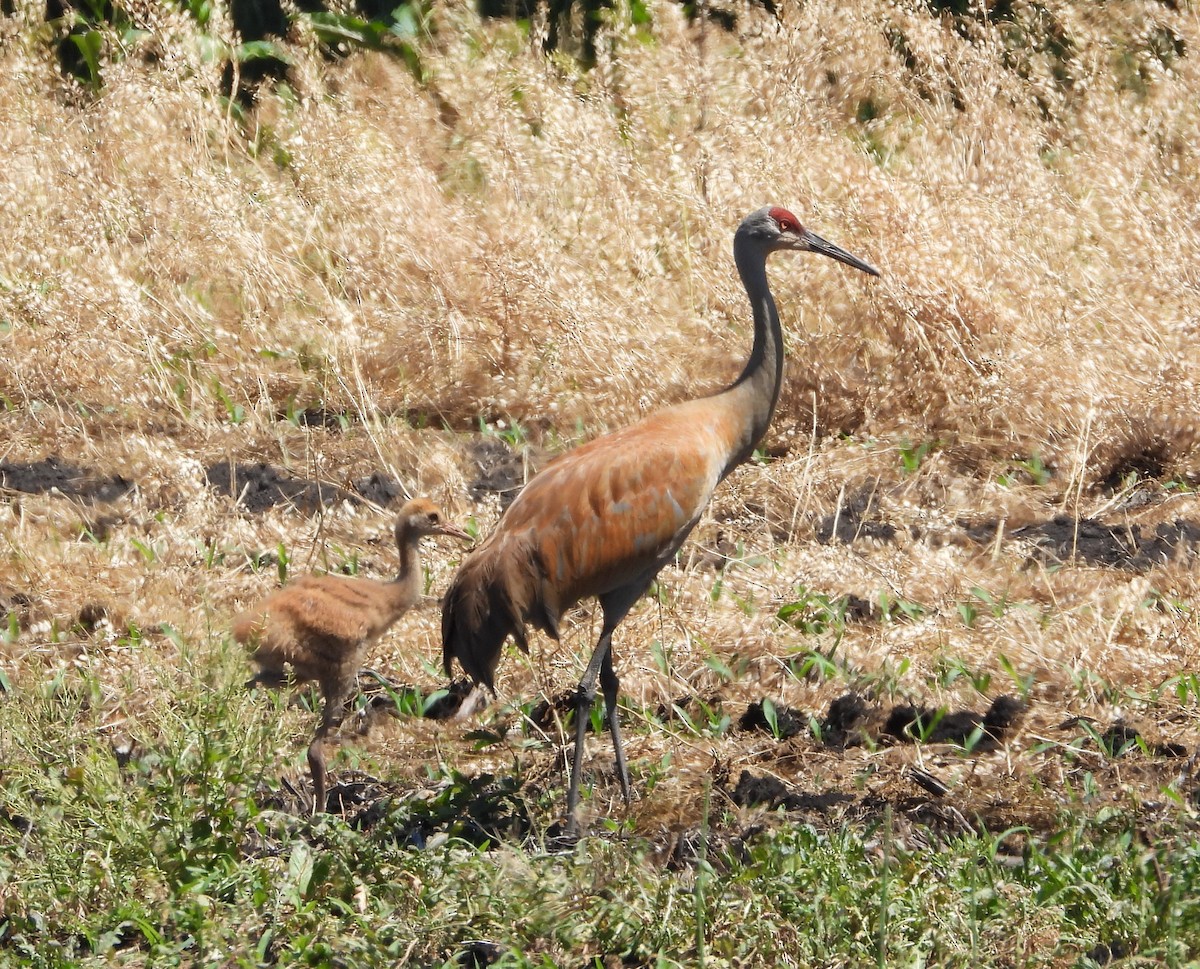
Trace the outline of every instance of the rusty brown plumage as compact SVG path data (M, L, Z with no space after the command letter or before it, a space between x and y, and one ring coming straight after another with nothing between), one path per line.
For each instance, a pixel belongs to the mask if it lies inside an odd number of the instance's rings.
M774 250L817 251L875 276L877 270L805 228L785 209L767 206L745 217L734 236L734 256L754 314L754 341L740 378L722 392L661 410L635 424L596 439L557 459L531 480L506 511L496 529L461 566L443 603L443 662L448 676L456 659L471 679L494 693L494 676L506 638L527 649L526 625L533 625L557 640L562 613L584 597L597 596L604 616L600 638L581 680L576 702L576 741L568 797L568 825L574 830L586 716L600 682L615 750L617 771L627 802L631 793L616 711L619 682L612 665L611 634L664 565L670 562L701 516L720 480L749 456L769 425L779 394L783 369L782 330L766 276L766 258Z
M443 608L443 659L448 675L455 658L473 680L494 690L494 675L505 639L511 634L521 648L527 648L526 625L530 624L556 639L562 612L586 596L603 596L628 584L632 576L656 574L701 514L724 469L712 456L727 445L733 429L717 420L697 428L699 400L654 413L643 421L594 440L552 462L528 484L506 512L500 525L464 563L448 591Z
M421 598L423 578L418 547L422 537L441 534L469 540L468 533L446 521L437 506L427 498L415 498L403 505L396 520L394 532L400 558L398 574L390 581L332 575L304 576L275 591L234 618L231 627L233 637L253 650L252 658L259 670L252 682L275 686L285 683L289 666L295 682L317 681L324 699L322 718L309 748L308 759L314 787L314 810L324 810L326 786L324 740L341 722L346 702L354 686L363 653Z

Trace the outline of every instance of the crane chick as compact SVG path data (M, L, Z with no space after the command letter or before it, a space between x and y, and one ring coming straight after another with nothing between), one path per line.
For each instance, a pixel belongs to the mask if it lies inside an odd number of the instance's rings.
M734 235L734 260L751 305L754 340L740 376L723 391L660 410L637 423L595 439L554 460L525 486L485 541L463 562L444 599L442 623L444 665L448 676L456 659L474 682L494 692L494 677L504 641L510 636L526 650L528 624L558 640L562 613L584 597L598 597L603 617L601 635L578 687L576 703L576 737L568 795L568 830L574 831L587 717L599 683L603 690L619 779L626 802L630 801L630 786L616 712L619 681L613 667L611 640L614 630L678 550L700 518L719 482L750 456L766 432L779 398L784 362L782 327L766 276L766 257L777 251L814 252L878 277L878 270L806 228L786 208L767 206L747 215Z
M422 595L423 574L420 557L420 539L441 534L470 541L469 533L446 520L437 505L427 498L413 498L401 508L393 529L399 552L399 571L392 581L332 575L304 576L273 592L232 620L232 636L251 649L258 672L250 683L277 686L287 682L286 667L290 667L296 683L316 679L324 699L322 718L307 752L314 793L314 811L326 810L326 768L324 745L327 736L340 725L363 655Z

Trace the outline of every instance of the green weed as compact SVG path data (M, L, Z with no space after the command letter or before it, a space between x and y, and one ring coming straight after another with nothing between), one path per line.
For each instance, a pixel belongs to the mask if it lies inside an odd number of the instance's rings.
M848 601L846 597L834 597L809 590L801 584L795 588L793 601L784 604L777 611L776 618L808 635L821 635L831 630L838 639L845 632L845 620Z

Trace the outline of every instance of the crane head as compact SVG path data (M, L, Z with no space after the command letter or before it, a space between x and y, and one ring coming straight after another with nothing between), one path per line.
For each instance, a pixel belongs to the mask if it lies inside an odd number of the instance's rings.
M767 206L747 216L739 228L738 233L747 235L759 242L769 252L784 250L812 252L827 256L873 276L880 276L879 270L803 226L797 217L788 210L778 206Z
M419 497L410 500L403 505L396 520L395 529L397 541L403 545L406 534L421 537L429 535L445 535L471 542L472 537L463 529L446 519L440 508L428 498Z

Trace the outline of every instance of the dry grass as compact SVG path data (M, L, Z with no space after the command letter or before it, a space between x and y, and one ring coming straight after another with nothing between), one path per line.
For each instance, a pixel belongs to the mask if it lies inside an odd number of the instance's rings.
M688 27L676 4L653 3L655 43L614 27L591 74L540 55L511 23L480 23L465 2L439 3L424 87L396 62L371 54L328 65L304 58L286 98L267 92L243 121L221 104L216 75L181 24L161 64L115 63L99 98L78 97L15 19L0 50L0 460L6 469L52 456L133 486L114 501L7 487L0 502L0 587L21 622L0 653L13 686L29 690L65 665L90 669L103 687L103 723L136 733L142 716L164 717L154 691L186 642L217 655L229 616L279 577L250 563L283 546L294 569L335 568L354 555L368 575L391 568L387 509L337 502L318 515L286 506L250 513L205 483L212 463L261 461L344 488L377 470L490 528L498 504L472 501L470 440L503 435L531 443L530 460L731 379L749 341L748 311L730 260L731 231L745 211L775 201L884 271L877 283L834 264L778 256L769 268L790 344L786 391L761 462L734 473L680 563L620 629L616 653L633 724L629 751L650 791L633 808L634 828L647 833L694 824L705 777L713 771L773 771L804 789L903 791L902 768L917 761L957 787L968 804L1014 825L1052 816L1067 775L1094 769L1104 804L1160 801L1166 788L1195 803L1195 779L1175 762L1133 770L1063 761L1067 717L1137 721L1149 740L1200 744L1200 697L1175 678L1200 669L1199 589L1190 547L1170 561L1136 568L1039 558L1019 531L1062 514L1127 527L1200 520L1199 388L1200 23L1187 3L1044 4L1075 43L1062 80L1045 52L1005 57L1005 27L978 24L969 40L917 3L815 1L784 7L780 22L751 11L736 36ZM901 744L831 753L812 744L670 730L640 714L682 697L719 695L733 716L763 695L818 716L847 688L869 690L877 702L982 707L976 687L952 669L972 671L988 697L1028 685L1029 717L1002 752L975 761ZM468 771L555 762L547 750L473 752L460 727L405 721L382 727L356 753L386 777L420 778L433 757ZM782 625L774 614L805 591L921 604L917 620L850 622L836 639L837 673L797 678L788 661L836 641ZM575 683L599 623L587 609L568 622L564 647L506 659L500 694L515 700L555 694ZM386 638L372 664L431 690L437 684L438 612L432 600ZM892 540L820 541L824 528L870 494L868 520L894 527ZM287 712L279 747L297 775L307 714ZM446 587L458 550L446 546L429 557L431 597ZM719 577L702 560L719 535L742 556ZM1145 41L1169 28L1188 53L1161 64ZM346 417L342 428L282 420L309 407ZM606 779L589 802L596 815L622 815ZM108 617L93 630L78 623L92 602ZM741 671L725 683L709 656Z

